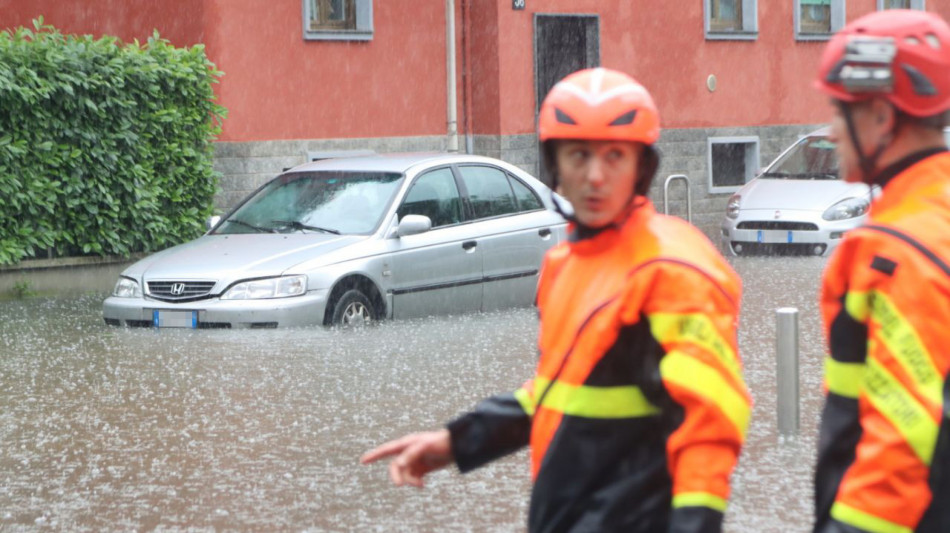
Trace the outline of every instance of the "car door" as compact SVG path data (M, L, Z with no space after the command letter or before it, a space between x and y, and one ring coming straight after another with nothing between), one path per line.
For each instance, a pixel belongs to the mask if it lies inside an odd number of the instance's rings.
M398 237L392 260L392 297L394 318L402 318L478 311L481 307L482 293L482 247L476 228L464 223L463 206L456 180L450 167L443 167L419 175L413 182L397 211L398 220L409 214L425 215L432 221L432 229L423 233Z
M482 255L484 282L482 294L482 310L490 310L529 305L534 302L540 265L545 251L558 241L554 233L556 219L529 187L502 169L488 165L463 165L457 167L474 219L472 225L477 227L480 234L479 245Z

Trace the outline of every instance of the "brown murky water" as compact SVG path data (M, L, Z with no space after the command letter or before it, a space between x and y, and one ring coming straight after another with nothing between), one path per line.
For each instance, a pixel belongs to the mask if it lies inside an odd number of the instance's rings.
M106 327L99 316L104 292L0 302L0 531L233 530L284 531L523 531L530 482L525 451L465 476L449 471L434 474L423 491L390 487L384 466L359 466L358 455L376 443L405 432L436 427L490 393L516 388L534 370L536 321L533 309L387 323L363 330L342 332L320 329L228 331L130 330ZM820 397L822 344L816 303L822 258L744 258L733 261L745 281L744 314L739 336L746 377L756 401L747 447L734 478L734 495L725 519L727 532L806 531L811 515L811 470ZM774 308L793 305L801 310L802 437L788 443L778 437L775 419Z

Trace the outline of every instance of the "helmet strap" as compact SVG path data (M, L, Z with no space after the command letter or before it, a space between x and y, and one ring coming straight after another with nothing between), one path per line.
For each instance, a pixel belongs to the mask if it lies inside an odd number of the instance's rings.
M864 150L858 139L856 127L855 127L850 105L844 102L839 101L838 105L845 119L850 140L857 154L862 175L861 178L862 182L870 185L874 183L876 176L875 170L877 162L880 156L887 147L887 143L881 141L871 155L866 155Z

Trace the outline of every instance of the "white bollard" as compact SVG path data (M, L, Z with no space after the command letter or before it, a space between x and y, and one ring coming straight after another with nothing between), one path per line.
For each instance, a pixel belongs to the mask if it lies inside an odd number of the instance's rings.
M776 332L776 347L777 359L776 364L777 386L777 403L778 427L780 435L793 437L799 434L799 385L798 308L778 308L776 312L777 327Z

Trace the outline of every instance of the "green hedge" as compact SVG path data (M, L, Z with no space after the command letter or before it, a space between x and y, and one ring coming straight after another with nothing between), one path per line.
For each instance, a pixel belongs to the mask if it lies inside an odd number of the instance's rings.
M116 38L64 35L41 20L34 21L34 29L21 28L0 33L0 264L13 264L25 258L72 255L120 255L157 250L201 235L205 220L212 212L218 176L212 167L213 141L227 112L216 102L212 86L222 74L207 58L202 45L178 49L155 33L146 44L120 42Z

